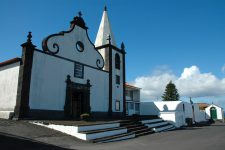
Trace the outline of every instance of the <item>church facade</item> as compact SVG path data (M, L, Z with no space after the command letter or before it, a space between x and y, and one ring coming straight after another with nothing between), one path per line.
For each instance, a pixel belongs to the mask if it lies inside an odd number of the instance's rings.
M0 117L7 118L6 116L10 117L19 118L79 118L81 114L88 113L95 117L121 117L126 114L125 89L125 50L123 42L119 49L115 42L109 21L106 8L105 8L94 45L90 40L87 31L88 29L80 13L71 22L69 30L47 36L42 42L42 46L43 50L36 49L31 40L32 36L30 32L26 43L22 44L22 57L0 63L0 81L2 86L0 88L1 97L0 102ZM9 103L6 106L1 104Z

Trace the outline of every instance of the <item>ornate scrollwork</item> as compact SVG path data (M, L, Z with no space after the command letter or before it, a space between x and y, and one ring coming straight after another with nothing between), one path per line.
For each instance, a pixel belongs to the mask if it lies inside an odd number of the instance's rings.
M45 39L43 40L42 44L43 50L50 53L50 54L54 54L53 55L58 53L60 48L58 43L55 43L55 42L51 45L50 45L48 40L52 37L55 36L59 36L64 35L64 33L60 33L58 34L54 34L49 36Z
M53 43L53 49L57 50L54 52L49 50L49 52L53 54L57 54L59 51L59 45L57 43Z
M100 69L102 69L104 66L104 61L102 61L102 64L100 59L97 59L96 62L97 67Z

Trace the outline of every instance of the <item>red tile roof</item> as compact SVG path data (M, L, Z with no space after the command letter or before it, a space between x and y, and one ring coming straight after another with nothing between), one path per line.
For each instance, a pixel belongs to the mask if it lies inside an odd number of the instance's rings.
M3 61L5 62L0 62L0 67L1 67L15 63L21 61L21 58L15 57L17 58L14 58L9 60Z
M206 103L205 103L197 103L199 106L200 111L201 110L206 110L204 109L210 105Z
M137 89L141 89L141 88L134 86L128 83L125 83L125 86L129 88Z

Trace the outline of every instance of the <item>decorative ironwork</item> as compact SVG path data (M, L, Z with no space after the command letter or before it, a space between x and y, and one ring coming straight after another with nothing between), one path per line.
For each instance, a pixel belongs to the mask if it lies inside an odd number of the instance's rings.
M104 66L104 61L102 64L100 59L97 59L96 62L97 67L100 69L102 69Z

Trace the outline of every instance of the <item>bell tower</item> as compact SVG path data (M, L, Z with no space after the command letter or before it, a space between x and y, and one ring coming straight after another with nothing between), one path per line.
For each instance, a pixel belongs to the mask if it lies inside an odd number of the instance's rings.
M101 54L104 60L105 64L103 70L107 71L109 74L109 92L108 115L114 117L120 117L124 115L126 110L125 93L125 47L123 43L122 43L120 48L117 47L111 27L107 12L107 8L105 6L103 13L101 21L97 35L95 42L95 46L96 48Z

